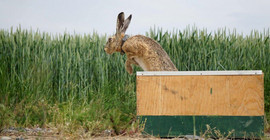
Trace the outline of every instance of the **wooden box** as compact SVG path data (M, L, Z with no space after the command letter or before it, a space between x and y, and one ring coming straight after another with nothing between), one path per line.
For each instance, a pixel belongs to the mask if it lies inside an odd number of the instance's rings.
M149 134L164 137L174 137L186 135L195 135L199 136L205 134L207 130L206 124L213 130L217 130L225 136L230 132L233 132L231 136L237 138L242 137L259 137L263 135L264 125L264 81L263 72L259 70L255 71L195 71L183 72L167 71L161 72L155 71L137 72L137 76L136 80L137 84L137 115L144 124L145 126L144 131ZM212 135L217 135L214 131Z

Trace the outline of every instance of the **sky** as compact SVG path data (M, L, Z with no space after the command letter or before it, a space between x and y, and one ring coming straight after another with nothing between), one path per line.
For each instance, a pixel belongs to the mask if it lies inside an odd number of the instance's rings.
M188 26L195 26L200 29L207 29L208 32L216 31L217 29L225 27L230 30L236 29L238 33L248 34L253 30L264 31L262 30L270 28L270 0L135 0L131 1L123 0L0 0L0 29L10 29L10 27L18 27L19 25L24 29L29 29L43 31L55 34L67 32L70 33L87 34L95 31L101 34L114 34L116 29L116 18L119 12L125 12L126 18L132 13L132 19L129 27L126 33L134 35L137 34L144 34L152 27L159 27L165 30L172 31L176 29L181 30L185 29Z

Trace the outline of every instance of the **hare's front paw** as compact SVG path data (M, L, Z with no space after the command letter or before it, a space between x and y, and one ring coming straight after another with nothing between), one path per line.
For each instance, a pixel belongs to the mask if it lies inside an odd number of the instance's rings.
M125 64L126 71L131 75L132 75L133 71L131 64L129 60L127 60Z
M133 71L132 67L130 66L132 65L126 65L126 69L129 74L132 75Z

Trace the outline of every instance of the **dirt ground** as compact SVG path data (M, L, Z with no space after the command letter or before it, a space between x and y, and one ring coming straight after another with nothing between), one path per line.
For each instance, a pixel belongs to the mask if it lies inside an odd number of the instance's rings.
M105 140L135 140L146 139L151 140L160 139L152 136L147 136L139 134L140 133L127 136L107 136L103 135L97 136L91 136L84 134L73 134L73 135L65 133L54 133L58 131L54 131L43 129L29 129L29 130L24 128L22 131L22 129L18 130L19 129L6 129L5 131L1 131L0 134L0 140L63 140L86 139Z
M149 136L146 137L142 136L112 136L114 137L109 136L105 136L89 137L78 137L63 135L44 135L40 136L22 135L14 135L10 136L4 135L6 136L0 136L0 140L9 140L7 139L14 140L48 140L66 140L81 139L85 139L102 140L156 140L160 138L157 138ZM166 140L166 139L167 138L163 139ZM179 138L177 139L179 140Z
M0 131L0 140L63 140L84 139L105 140L156 140L161 138L154 137L150 135L147 136L140 133L137 133L130 135L111 136L111 132L108 136L108 133L105 133L98 136L95 136L87 135L87 133L77 133L72 135L68 133L61 132L59 133L56 129L32 128L33 129L27 128L11 128L13 127L6 129ZM162 140L170 139L171 140L177 139L178 140L182 140L193 139L193 136L189 135L184 138L162 138ZM263 139L268 140L270 140L270 132L267 132L263 138ZM204 139L197 136L196 137L195 139Z
M80 136L82 137L77 137L66 135L35 135L19 134L12 134L14 135L6 134L4 135L0 133L0 140L63 140L84 139L103 140L157 140L162 138L160 138L159 138L151 136L144 136L139 134L131 136L104 136L88 137ZM190 138L163 138L161 139L164 140L184 140L193 139L189 137ZM266 133L264 138L262 139L269 140L270 140L270 133Z

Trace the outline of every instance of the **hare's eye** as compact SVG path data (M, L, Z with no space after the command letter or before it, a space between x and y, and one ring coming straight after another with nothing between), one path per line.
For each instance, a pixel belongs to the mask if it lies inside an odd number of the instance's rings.
M109 38L108 41L111 42L112 40L112 38Z

